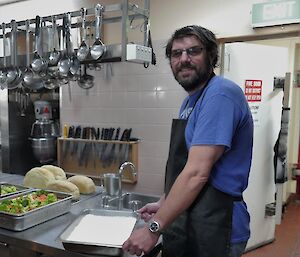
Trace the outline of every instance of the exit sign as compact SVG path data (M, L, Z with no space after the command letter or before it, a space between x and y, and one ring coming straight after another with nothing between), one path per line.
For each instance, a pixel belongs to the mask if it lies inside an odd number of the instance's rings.
M262 27L269 26L286 24L299 23L300 21L300 0L288 0L284 1L269 1L269 2L253 4L252 9L252 27Z

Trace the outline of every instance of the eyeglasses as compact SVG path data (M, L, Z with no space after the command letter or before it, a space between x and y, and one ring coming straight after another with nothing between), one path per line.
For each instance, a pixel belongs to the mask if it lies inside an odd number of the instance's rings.
M179 59L181 57L183 52L187 52L186 53L190 58L195 57L201 54L204 48L199 46L195 46L190 48L184 49L176 49L171 51L170 57L173 59Z

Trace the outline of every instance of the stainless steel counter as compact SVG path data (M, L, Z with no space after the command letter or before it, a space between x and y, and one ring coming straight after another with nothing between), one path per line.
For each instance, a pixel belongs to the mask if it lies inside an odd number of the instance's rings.
M70 212L24 231L16 232L0 228L0 243L7 245L11 248L25 249L23 253L27 251L37 253L36 255L29 255L32 256L41 256L40 253L48 256L63 257L93 257L89 255L72 252L65 250L58 237L63 231L75 218L82 210L86 209L101 208L100 203L100 196L101 190L97 189L98 194L91 197L82 195L81 196L81 200L73 204ZM0 173L0 182L7 182L19 184L23 184L23 176L3 173ZM19 256L25 257L25 254L20 254ZM15 254L13 257L17 257Z

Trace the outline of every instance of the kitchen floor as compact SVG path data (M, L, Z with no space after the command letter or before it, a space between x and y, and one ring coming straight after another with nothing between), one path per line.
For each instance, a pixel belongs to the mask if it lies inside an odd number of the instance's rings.
M248 252L243 255L243 257L300 257L300 202L295 200L294 196L289 203L283 215L282 223L276 226L275 237L275 241L269 244Z

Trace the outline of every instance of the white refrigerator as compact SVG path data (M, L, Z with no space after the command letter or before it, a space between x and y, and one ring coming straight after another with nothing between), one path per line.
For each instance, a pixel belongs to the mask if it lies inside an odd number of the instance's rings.
M246 43L229 43L225 45L224 68L224 77L231 79L239 85L244 91L250 107L254 121L254 135L253 158L248 187L244 194L244 198L249 210L251 218L250 226L251 230L251 236L246 249L251 249L270 242L274 240L275 232L275 216L265 216L266 205L275 202L275 198L276 188L274 180L274 172L273 159L274 153L273 148L277 139L281 123L281 117L283 93L282 89L273 89L273 83L274 77L284 77L288 67L288 48Z

